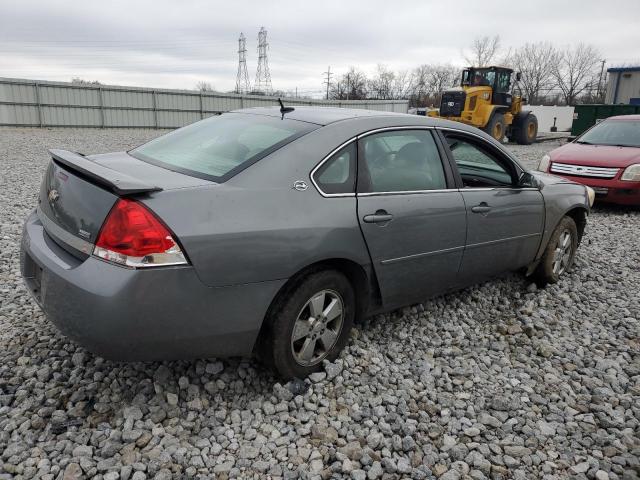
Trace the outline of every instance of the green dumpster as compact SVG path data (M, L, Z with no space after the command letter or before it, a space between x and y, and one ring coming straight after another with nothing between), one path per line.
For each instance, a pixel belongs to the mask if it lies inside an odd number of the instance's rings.
M574 109L573 120L571 131L571 135L575 136L579 135L589 128L603 119L613 116L621 115L640 114L640 105L616 105L594 104L588 105L576 105Z

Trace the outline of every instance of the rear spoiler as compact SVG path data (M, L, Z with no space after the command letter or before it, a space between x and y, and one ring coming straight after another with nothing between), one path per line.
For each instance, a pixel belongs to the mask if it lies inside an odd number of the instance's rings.
M51 149L49 151L54 161L88 178L93 182L109 189L121 196L162 190L162 188L152 185L121 172L109 168L94 162L79 154L65 150Z

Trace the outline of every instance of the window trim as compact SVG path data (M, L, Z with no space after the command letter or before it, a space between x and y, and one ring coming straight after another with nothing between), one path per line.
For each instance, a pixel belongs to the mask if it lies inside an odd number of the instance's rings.
M221 176L212 175L182 167L149 157L148 155L134 151L152 142L155 138L126 151L127 154L143 162L171 171L192 177L206 180L220 184L224 183L250 167L256 163L297 140L321 127L319 125L308 122L286 119L293 122L308 124L305 128L300 130L288 137L247 159ZM184 126L183 128L214 117L221 117L222 114L205 118ZM170 135L181 129L177 128L164 135ZM234 112L226 112L230 114L237 114ZM265 115L262 117L269 117Z
M322 190L316 181L314 177L317 171L338 152L357 140L357 136L344 142L334 149L321 160L312 170L309 175L310 180L316 189L322 196L327 198L344 197L355 197L355 191L351 193L327 193ZM356 144L356 176L355 183L357 184L358 170L357 166L358 158L358 149ZM357 185L354 186L354 190L357 189Z
M530 187L520 187L516 184L526 171L521 165L510 156L478 134L464 130L446 127L436 127L442 139L442 142L446 150L449 162L454 170L458 187L461 192L468 191L484 191L500 189L510 189L523 190ZM488 152L512 166L515 177L515 182L512 176L512 185L484 187L465 187L465 186L452 153L448 145L446 138L447 132L451 132L454 136L458 136L463 138L468 137L471 144L478 146L479 140L483 143L479 147L482 151L482 146L486 145ZM538 190L536 187L532 189Z
M437 132L435 126L413 125L415 126L402 126L384 127L375 129L362 133L357 136L358 142L358 166L357 170L358 178L356 185L357 196L379 196L398 195L421 194L434 192L441 193L445 192L456 191L457 186L447 153ZM373 134L381 133L391 131L402 131L405 130L430 130L435 145L438 152L445 179L446 188L442 189L416 190L383 192L364 192L358 191L361 184L361 177L366 168L360 168L360 160L365 157L361 153L361 146L360 139Z

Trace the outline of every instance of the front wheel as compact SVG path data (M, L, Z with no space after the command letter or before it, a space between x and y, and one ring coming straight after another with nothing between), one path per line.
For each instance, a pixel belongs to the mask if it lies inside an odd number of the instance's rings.
M534 114L529 114L525 116L519 115L516 119L513 129L513 138L518 144L525 145L530 145L536 141L538 130L538 121Z
M534 274L534 279L539 286L543 286L550 283L557 283L562 275L571 269L573 264L578 244L578 237L577 228L574 220L569 217L564 217L560 222L554 231L544 252L541 260Z
M496 140L501 143L503 142L506 133L504 119L504 115L500 113L494 113L485 128L485 132L492 136Z
M324 270L307 276L289 292L287 298L283 298L270 315L270 328L266 339L265 353L270 356L270 362L284 378L303 377L320 369L323 360L334 361L345 345L354 322L355 310L355 294L350 282L342 273L332 270Z

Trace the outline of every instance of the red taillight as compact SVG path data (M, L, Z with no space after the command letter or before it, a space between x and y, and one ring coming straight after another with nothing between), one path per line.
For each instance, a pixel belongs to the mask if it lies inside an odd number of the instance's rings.
M173 264L185 264L186 260L170 231L156 218L154 214L140 203L129 199L119 199L109 213L102 227L95 245L94 254L99 257L116 263L136 267Z

